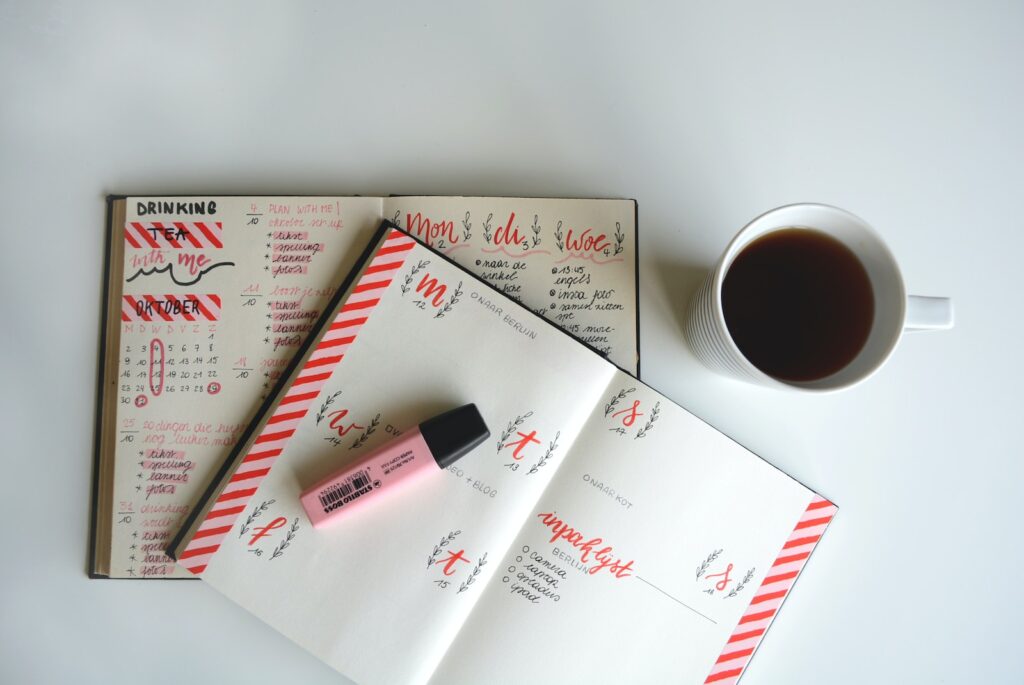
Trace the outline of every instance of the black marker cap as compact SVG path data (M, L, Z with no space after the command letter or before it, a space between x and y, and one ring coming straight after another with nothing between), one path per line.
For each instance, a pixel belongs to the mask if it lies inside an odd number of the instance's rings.
M490 432L475 404L467 404L440 414L420 424L419 429L439 467L444 469L471 451L477 446L490 437Z

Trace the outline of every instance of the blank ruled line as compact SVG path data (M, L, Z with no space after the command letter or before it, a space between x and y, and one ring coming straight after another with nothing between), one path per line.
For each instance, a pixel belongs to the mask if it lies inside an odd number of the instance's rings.
M699 611L688 605L672 595L639 576L634 576L639 580L643 582L647 585L661 593L672 600L712 623L717 625L717 622Z

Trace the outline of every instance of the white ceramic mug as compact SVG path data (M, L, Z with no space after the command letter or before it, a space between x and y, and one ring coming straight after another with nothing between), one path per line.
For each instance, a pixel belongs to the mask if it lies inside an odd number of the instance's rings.
M862 219L842 209L822 204L803 203L779 207L757 217L743 228L731 242L692 300L685 330L685 334L696 356L709 368L733 377L774 387L818 391L830 391L848 387L867 378L880 368L889 357L905 331L949 329L953 326L953 302L948 298L908 296L895 258L876 232ZM730 335L723 312L722 287L725 276L737 255L750 243L765 234L781 228L815 228L837 239L854 252L866 269L874 296L874 318L867 340L855 358L837 373L811 381L788 381L775 378L761 371L742 354Z

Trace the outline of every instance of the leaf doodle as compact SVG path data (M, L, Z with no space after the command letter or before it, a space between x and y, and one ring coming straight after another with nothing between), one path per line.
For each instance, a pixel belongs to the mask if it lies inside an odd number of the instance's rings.
M403 297L411 288L411 284L415 275L424 268L430 264L430 260L420 260L409 272L404 279L400 289Z
M450 532L435 545L431 554L428 558L427 570L428 570L433 566L444 547L447 547L457 536L461 534L462 530L455 530Z
M362 446L377 429L380 423L381 417L381 413L377 413L375 417L372 420L370 424L358 438L350 445L349 449L354 449Z
M510 421L508 425L501 435L497 443L497 451L500 452L503 447L505 442L519 426L521 426L525 420L532 416L534 412L531 410L525 414L517 417L512 421Z
M492 231L491 221L494 213L489 213L485 221L483 222L482 227L484 234L485 241L488 243L492 243L492 236L491 229Z
M487 555L486 553L481 557L479 558L469 577L460 586L457 594L460 594L468 589L476 580L481 571L481 568L487 564Z
M556 239L556 245L561 253L564 249L564 236L562 230L563 221L559 220L556 225L554 234Z
M549 447L545 453L537 463L531 467L527 474L530 475L538 472L548 461L558 446L558 440L560 436L560 431L556 432L554 440L549 443Z
M299 519L295 518L284 539L274 550L270 558L272 560L282 555L284 549L286 549L294 538L299 527Z
M455 304L459 302L462 294L462 288L463 282L459 281L449 300L438 310L434 317L435 318L442 318L451 311Z
M630 387L632 388L620 390L605 406L604 416L606 417L610 415L616 407L620 401L628 395L636 390L636 387Z
M341 389L328 397L321 406L316 416L316 425L319 425L325 417L328 409L342 393Z
M708 557L697 567L695 579L698 580L702 577L710 566L718 557L722 553L723 549L717 549L710 553Z
M616 228L614 236L615 238L614 256L619 254L624 251L623 243L625 236L621 229L621 222L615 222Z
M471 230L472 224L470 221L470 213L471 212L467 211L463 220L462 219L463 231L463 239L468 242L471 237Z
M534 235L531 238L529 246L531 249L539 246L542 241L540 234L541 234L541 227L539 223L539 217L535 214L531 229Z
M723 599L728 599L737 596L745 587L750 581L755 573L756 567L751 567L746 573L740 583L729 592Z
M637 433L634 437L634 439L640 439L646 436L656 422L660 417L660 402L656 402L646 423Z
M240 538L244 536L250 529L252 525L267 509L272 504L277 500L271 499L262 503L256 508L254 510L246 520L240 530L239 535Z

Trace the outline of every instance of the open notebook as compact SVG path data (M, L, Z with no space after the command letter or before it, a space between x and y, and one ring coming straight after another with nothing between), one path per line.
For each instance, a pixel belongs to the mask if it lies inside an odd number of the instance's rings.
M418 237L608 355L609 359L629 371L638 369L636 264L636 204L633 200L458 197L346 197L194 196L110 198L105 288L104 335L101 360L91 569L93 577L187 578L161 551L297 350L384 217L394 218Z
M406 234L385 224L256 421L251 425L169 550L181 565L358 683L430 683L559 682L703 683L737 680L836 510L828 502L537 316ZM410 425L468 401L476 403L492 431L491 438L444 472L314 531L298 503L300 492Z

